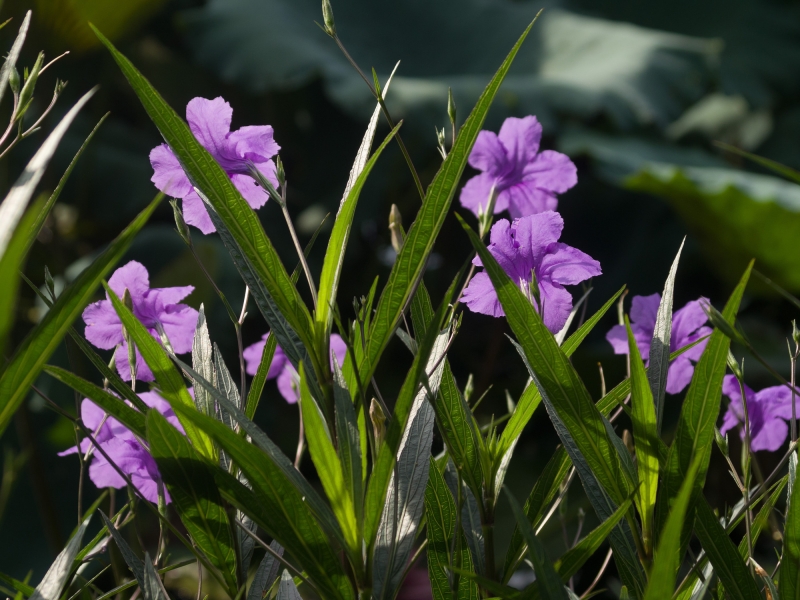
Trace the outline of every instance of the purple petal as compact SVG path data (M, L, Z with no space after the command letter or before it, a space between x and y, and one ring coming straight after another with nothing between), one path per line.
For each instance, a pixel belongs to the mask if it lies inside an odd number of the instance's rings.
M182 433L185 434L184 429L169 403L158 392L153 391L140 393L139 396L144 403L148 406L155 409L165 417L168 422ZM189 388L190 395L194 396L192 388Z
M272 126L245 126L232 133L228 136L228 142L233 146L238 157L244 159L250 160L255 163L261 163L266 161L276 155L281 148L274 140L274 132Z
M622 354L629 354L629 346L626 329L624 325L614 325L606 335L606 340L611 344L615 354L621 355Z
M192 293L195 288L191 286L186 286L162 288L153 288L148 291L147 298L152 304L161 308L165 306L178 303Z
M537 188L555 193L563 193L577 184L577 168L568 156L557 151L547 150L537 155L534 159L525 165L523 173L523 181L528 182Z
M192 186L177 158L167 144L163 144L153 149L150 153L150 161L154 172L151 180L158 189L171 197L182 198L192 191Z
M347 349L346 344L340 335L336 334L332 334L330 338L331 364L333 366L333 356L340 367L343 365L346 357Z
M127 345L124 341L115 355L115 361L118 373L124 381L131 381L131 376L127 350ZM137 372L137 381L153 381L155 378L149 367L144 360L138 348L135 348Z
M729 398L734 405L741 406L742 402L741 395L741 391L739 383L735 376L730 374L723 377L722 393ZM749 386L744 385L745 394L750 405L755 399L755 393Z
M235 186L240 192L244 198L253 209L259 208L265 204L269 198L269 194L262 188L261 188L251 176L243 174L234 173L230 175L231 179ZM271 183L277 186L277 180Z
M740 421L736 413L733 409L733 403L731 403L728 408L723 418L723 423L720 429L720 433L724 435L729 431L733 429L739 425Z
M191 131L202 145L216 158L224 154L226 147L226 139L229 133L232 116L232 108L221 96L212 100L196 97L187 104L186 115Z
M207 235L216 231L204 203L193 189L189 194L184 197L182 205L184 219L186 223L195 227L203 233Z
M122 327L121 322L110 301L102 300L91 304L85 309L82 316L86 325L85 332L86 339L97 348L108 350L123 342Z
M660 303L661 295L656 293L648 296L633 296L630 314L631 321L644 331L649 331L651 339L654 331L658 308Z
M671 363L668 370L666 392L670 394L678 394L688 386L691 381L694 369L694 365L687 358L680 356Z
M547 252L550 244L557 242L563 229L563 219L560 214L552 211L547 211L541 213L520 218L515 220L512 227L514 238L519 247L519 254L527 259L532 266L538 263Z
M111 487L119 489L125 487L126 483L124 479L108 462L96 449L89 470L89 476L96 487L101 488ZM102 448L109 453L109 446L115 447L118 444L125 443L122 441L109 440Z
M674 350L678 350L683 347L711 334L713 329L704 326L700 328L693 334L683 340L683 344L674 348ZM698 361L707 346L708 340L707 338L690 349L685 351L683 355L695 361Z
M277 379L277 386L280 393L288 403L293 404L297 402L299 398L299 376L293 366L287 362L287 363Z
M491 174L493 177L504 169L508 160L506 151L495 133L483 130L478 135L468 160L470 166L476 169Z
M788 436L788 426L782 419L770 419L763 424L759 431L752 436L751 441L751 450L756 451L765 450L773 452L781 448Z
M486 209L488 205L492 186L495 180L493 176L487 173L482 173L469 179L462 189L460 195L460 202L463 207L471 211L477 216L479 215L479 208ZM496 201L494 213L497 214L508 208L507 195L500 193Z
M86 427L91 431L94 438L99 443L104 441L111 437L112 433L109 421L113 419L106 419L102 428L98 432L98 428L106 416L106 412L88 399L84 399L81 404L81 420Z
M754 394L757 400L765 405L766 412L769 416L782 418L788 420L792 419L792 393L790 389L782 385L765 388ZM800 392L795 394L795 411L796 417L800 417Z
M600 263L583 252L563 243L556 243L542 259L539 277L543 280L548 280L563 285L574 285L592 277L598 276L602 274Z
M684 345L687 338L699 328L707 323L708 318L702 307L703 302L707 303L707 299L701 299L687 303L684 307L676 311L673 316L672 335L672 343L678 348Z
M547 211L554 211L558 205L558 200L555 195L548 191L537 187L531 183L521 181L505 189L498 195L498 203L502 197L503 204L508 206L509 213L514 219Z
M522 165L533 161L539 149L542 133L542 127L535 116L530 115L523 118L510 117L506 119L501 127L498 138L508 155L508 160L517 165Z
M254 377L260 364L264 348L270 332L263 335L261 340L245 348L243 355L246 362L246 372ZM286 357L280 346L276 346L272 361L267 375L267 379L272 379L278 376L285 366L287 361Z
M543 320L546 327L553 333L557 333L562 329L566 322L572 309L572 297L570 293L558 284L554 284L546 280L539 281L539 288L544 311L543 314Z
M192 344L196 325L198 318L198 311L184 304L174 304L166 307L166 309L159 315L159 319L163 326L165 332L176 354L186 353L192 351Z
M462 294L462 301L471 311L496 317L501 317L505 314L489 277L485 272L479 272L473 276L469 284Z
M512 227L508 220L500 218L492 227L490 234L490 242L488 249L498 263L515 283L521 280L530 280L530 272L534 264L520 259L517 242L514 240ZM477 256L473 263L477 266L483 266Z
M113 290L115 294L122 298L125 290L128 290L135 305L141 301L149 290L149 275L145 267L140 263L136 261L130 261L125 265L117 269L108 281L109 287Z

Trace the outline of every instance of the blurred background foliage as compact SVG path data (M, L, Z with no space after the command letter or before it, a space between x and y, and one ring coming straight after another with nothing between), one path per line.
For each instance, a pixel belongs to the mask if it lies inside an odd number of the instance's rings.
M505 83L486 125L495 130L506 116L537 115L545 128L543 146L567 152L579 166L579 184L560 199L566 225L563 240L600 260L605 275L593 282L590 311L626 282L634 295L658 292L682 237L689 234L676 289L676 306L703 294L719 305L751 256L763 273L791 291L800 293L800 188L712 145L717 139L800 169L800 3L787 0L395 0L334 0L338 34L365 72L374 67L382 82L401 60L387 100L395 119L404 119L403 135L425 184L439 167L434 128L446 125L447 87L452 87L461 121L519 33L540 8L546 8ZM70 81L48 127L85 91L99 82L100 91L69 132L47 174L45 188L52 189L86 135L106 111L111 113L82 159L29 260L26 272L41 284L45 264L62 281L72 278L154 195L148 153L161 140L109 56L100 50L86 23L91 20L131 58L180 114L190 98L224 96L234 107L234 125L272 124L286 169L290 210L306 242L338 202L373 103L367 88L328 37L313 22L321 20L318 0L5 0L0 17L15 19L0 35L0 47L9 47L25 9L35 10L21 65L31 65L39 48L52 57L70 51L42 77L41 90L57 77ZM78 482L76 461L57 458L54 453L74 443L74 433L34 397L17 416L16 429L3 439L5 459L22 454L25 460L0 525L0 558L0 569L22 579L30 568L39 576L73 525ZM374 276L385 277L393 257L387 225L390 205L397 203L408 227L420 202L400 152L391 145L371 176L359 207L341 291L343 316L352 317L348 299L367 293ZM489 390L479 414L486 420L506 413L506 389L516 399L527 377L505 336L505 321L467 313L450 361L461 386L472 373L477 396ZM235 339L223 308L173 229L171 211L165 203L128 256L147 265L154 285L196 285L189 304L206 306L212 337L235 365ZM752 287L744 305L744 327L755 344L785 373L788 369L784 346L793 309L766 286ZM537 416L520 442L507 482L522 498L557 441L543 414ZM469 244L454 219L444 227L425 281L436 299L469 254ZM594 393L600 394L599 360L611 385L624 376L624 359L613 356L602 335L615 321L609 316L574 359ZM194 234L203 261L233 304L241 303L244 288L218 237ZM289 452L296 441L297 414L269 384L257 420ZM258 212L270 237L292 267L291 242L275 205ZM33 136L0 165L0 180L8 187L42 139ZM400 368L411 359L397 343L378 373L385 386L399 385ZM24 290L15 334L20 339L44 309ZM721 464L709 473L709 494L717 500L733 489ZM67 346L53 359L92 377L85 362ZM73 406L75 398L43 376L40 387L65 407ZM266 327L252 306L244 342L254 342ZM563 521L574 532L582 500L576 491ZM555 521L546 530L556 557L563 534ZM312 269L319 269L325 245L324 233L311 255ZM753 364L746 370L754 388L764 373ZM667 409L667 423L677 417L677 402ZM43 108L50 99L43 94L34 100ZM768 540L763 565L770 564Z

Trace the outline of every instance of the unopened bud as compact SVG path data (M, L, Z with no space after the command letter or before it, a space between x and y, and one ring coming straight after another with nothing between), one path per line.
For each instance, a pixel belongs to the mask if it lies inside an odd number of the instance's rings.
M330 1L331 0L322 0L322 7L324 26L326 33L333 38L336 34L335 24L332 7Z
M12 67L9 74L9 85L11 89L14 94L18 94L20 90L20 79L19 74L15 67Z
M466 382L463 394L465 401L468 402L474 390L474 379L472 373L470 373Z
M718 428L715 427L714 431L716 444L724 456L727 457L729 456L729 449L727 440L727 436L723 436Z
M514 410L515 410L516 404L510 394L508 390L505 391L505 396L508 414L513 414Z
M457 113L456 106L453 97L451 88L448 88L448 101L447 110L449 119L453 127L455 128L456 119Z
M702 303L702 305L713 327L718 329L733 341L745 344L747 344L743 337L725 318L719 311L710 304Z
M403 246L405 234L402 224L402 217L398 207L393 203L390 210L389 223L389 227L391 235L391 244L396 253L399 254Z
M796 349L800 346L800 330L798 330L795 320L792 320L792 337L794 341Z
M630 455L633 457L635 450L634 442L631 433L627 428L623 432L622 440Z
M170 202L173 209L174 217L177 231L182 240L191 248L192 245L191 233L184 219L181 211L177 204L177 200L173 198Z
M280 187L283 188L285 187L285 170L280 156L276 156L276 176L278 180Z
M380 405L376 399L372 398L369 411L370 417L373 427L377 447L380 447L384 439L386 430L385 425L386 417Z
M40 52L34 65L26 78L19 97L17 119L21 119L25 112L32 98L44 58L44 53Z
M732 354L729 349L726 360L728 367L734 375L738 380L743 380L743 374L740 366L737 362Z

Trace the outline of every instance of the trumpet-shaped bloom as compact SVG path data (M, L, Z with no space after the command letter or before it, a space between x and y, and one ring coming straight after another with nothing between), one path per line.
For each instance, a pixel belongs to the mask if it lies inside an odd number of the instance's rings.
M279 392L288 403L296 403L299 398L299 374L283 352L282 348L278 345L274 353L272 362L268 371L267 380L277 378L277 384ZM255 375L259 366L264 347L270 334L269 332L263 335L261 340L247 347L243 353L246 363L246 370L248 374ZM339 334L332 334L330 339L331 361L332 366L334 355L339 366L343 364L346 354L346 344Z
M762 450L777 451L786 440L788 433L787 421L792 418L792 394L789 388L782 385L765 388L756 393L745 384L744 389L750 426L751 450L756 451ZM740 435L743 440L745 419L739 383L734 375L726 375L723 381L722 393L730 399L728 409L724 416L720 432L724 434L738 426L740 430Z
M704 324L709 320L701 304L709 300L702 298L688 303L682 308L674 312L673 317L670 342L670 351L674 352L710 334L712 329ZM633 296L630 314L632 331L641 355L649 362L650 347L655 328L657 313L661 298L660 293L647 296ZM703 341L673 360L669 367L667 380L666 393L677 394L687 387L693 376L694 366L704 351L707 341ZM606 338L613 347L615 354L628 354L629 350L627 334L624 325L615 325L608 333Z
M504 219L498 220L491 229L489 250L511 279L521 286L543 318L545 324L551 332L556 333L564 326L572 309L572 295L565 289L564 285L573 285L602 273L599 262L579 250L558 241L563 228L563 218L552 210L516 219L511 223ZM479 272L472 279L463 294L462 299L468 308L474 312L499 317L505 315L487 272ZM539 308L535 293L531 292L533 275L543 309ZM480 259L476 257L472 263L481 267Z
M274 140L272 126L247 126L231 132L232 110L230 104L220 97L210 100L198 97L191 100L187 106L186 117L191 131L198 141L222 167L250 206L255 209L264 205L270 196L260 187L249 173L248 163L252 162L259 171L277 188L276 167L272 159L278 152L280 148ZM154 172L151 180L159 190L170 196L183 199L183 212L186 223L196 227L205 234L214 232L215 228L201 199L194 189L173 151L166 143L151 150L150 159Z
M539 151L542 128L535 115L522 118L508 117L497 134L484 130L479 133L469 158L469 165L482 172L470 179L461 191L460 203L478 216L480 209L486 210L493 186L497 194L494 212L499 213L508 209L512 219L556 209L558 204L557 194L565 192L577 183L577 168L567 155L551 150Z
M117 420L109 416L89 399L84 399L81 405L81 419L86 428L91 430L98 447L102 449L119 469L130 478L132 483L147 500L155 503L158 499L158 488L161 477L155 461L148 451L134 434ZM125 487L126 481L99 450L94 447L89 470L89 477L98 488L112 487L117 489ZM145 392L138 395L146 405L159 411L169 423L178 429L181 433L185 433L175 414L168 403L155 392ZM80 452L84 454L94 445L88 437L82 440L80 444L61 452L58 456L64 456ZM168 504L171 498L164 487L165 500Z
M150 289L148 272L144 266L134 260L116 270L109 280L109 287L121 298L127 288L133 304L133 313L156 339L160 339L157 327L162 326L176 354L190 352L198 315L196 310L179 302L193 291L193 286ZM115 357L118 372L124 380L131 381L127 344L123 337L122 324L110 301L106 299L91 304L83 311L83 319L86 325L85 338L99 349L110 350L121 344ZM137 380L152 381L155 377L136 348Z

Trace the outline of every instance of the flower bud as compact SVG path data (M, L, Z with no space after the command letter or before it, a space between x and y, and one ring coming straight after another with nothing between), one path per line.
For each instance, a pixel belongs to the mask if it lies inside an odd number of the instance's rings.
M723 436L718 428L715 427L714 431L716 444L724 456L727 457L729 456L729 449L727 440L727 436Z
M276 176L278 180L280 188L285 188L285 170L280 156L275 156L276 164Z
M713 327L718 329L733 341L735 341L746 345L744 338L725 318L719 311L710 304L703 303L703 307Z
M455 128L456 119L457 113L456 106L453 97L451 88L448 88L448 101L447 110L449 119L453 127Z
M472 373L470 373L467 380L463 393L464 399L468 403L471 396L474 390L474 379Z
M402 217L398 208L395 204L392 204L390 211L389 222L389 227L391 235L391 243L395 252L399 254L403 246L405 233L404 232L402 224Z
M730 351L728 351L727 358L727 363L728 367L734 375L739 381L743 380L743 374L741 368Z
M34 65L31 70L30 74L25 79L24 84L20 93L18 105L19 109L16 118L18 121L24 115L32 98L38 78L39 74L41 70L44 58L44 53L40 52Z
M325 31L328 35L332 37L336 36L335 23L331 4L329 0L322 0L322 7L324 26Z
M192 245L191 233L184 219L181 211L178 207L176 199L171 199L170 203L173 209L174 217L177 231L182 240L191 248Z
M15 67L12 67L9 74L9 85L11 89L14 94L18 94L20 90L20 79L19 74Z
M369 411L370 418L372 423L377 447L380 447L385 436L386 429L385 425L386 417L380 405L375 398L372 398Z
M795 320L792 320L792 337L795 344L795 348L800 347L800 330L798 330Z

